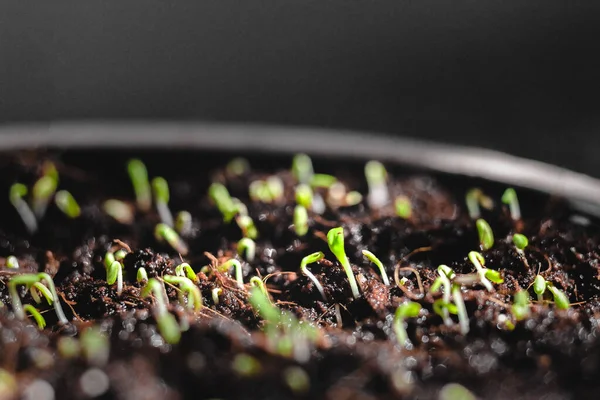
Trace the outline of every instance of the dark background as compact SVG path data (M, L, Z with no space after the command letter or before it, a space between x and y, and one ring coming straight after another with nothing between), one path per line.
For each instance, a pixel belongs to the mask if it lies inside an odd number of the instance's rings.
M214 1L172 2L147 0L115 2L96 1L74 2L1 2L0 7L0 122L117 118L186 119L266 123L350 128L484 146L544 160L600 176L600 134L600 56L600 2L399 0L363 1L341 0L321 1Z

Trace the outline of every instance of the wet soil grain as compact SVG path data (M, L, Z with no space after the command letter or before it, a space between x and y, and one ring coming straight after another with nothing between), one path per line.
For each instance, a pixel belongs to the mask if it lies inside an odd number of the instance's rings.
M364 163L348 160L312 159L315 172L334 175L342 185L314 188L314 197L324 201L325 210L308 210L308 232L298 236L294 219L296 178L290 171L291 157L244 154L251 166L237 171L225 167L236 154L194 151L139 151L31 151L0 156L0 200L0 398L38 399L418 399L593 399L600 390L600 226L595 218L575 211L563 200L516 187L522 216L516 221L500 198L506 188L486 181L425 172L387 165L387 204L369 207L369 187L364 177ZM150 179L163 175L171 189L168 207L174 216L185 209L193 218L180 237L189 250L185 255L154 235L161 218L154 205L147 211L140 210L125 166L132 157L144 160ZM30 189L23 199L31 206L33 185L48 172L49 161L55 165L59 177L57 190L68 190L80 205L80 216L71 219L50 200L35 232L29 233L8 195L10 186L19 181ZM221 182L245 207L257 230L255 258L238 253L237 244L247 232L233 219L227 223L207 192L211 182ZM35 288L16 285L21 304L34 306L47 323L42 330L28 312L19 319L8 284L16 275L49 273L68 323L60 322L53 306ZM445 289L431 290L442 264L453 269L452 285L457 285L465 305L466 321L451 313L445 318L438 308ZM477 186L494 202L491 208L481 208L481 218L488 222L494 234L494 246L482 251L475 221L468 213L464 194ZM180 338L168 341L158 325L160 294L145 294L146 280L136 279L141 268L164 287L167 313L174 317ZM345 269L328 247L327 232L334 227L343 227L344 247L361 294L355 299ZM194 309L180 286L164 282L185 261L194 271L193 283L201 293L202 305ZM250 183L276 176L283 185L283 192L268 199L249 195ZM106 253L124 249L122 286L107 283ZM472 250L482 253L486 268L501 274L490 290L478 280L477 269L467 256ZM253 276L264 281L276 321L251 301ZM117 222L102 206L107 199L118 199L133 212L133 220ZM537 275L568 297L569 307L560 306L548 290L539 298L532 285ZM303 257L321 251L325 258L308 266L323 290L299 269ZM409 302L420 304L419 314L395 321L397 307ZM400 195L409 200L412 214L407 218L397 216L393 201ZM386 286L378 268L362 255L365 249L379 257L391 282ZM513 305L517 291L526 291L525 315L517 314ZM523 252L516 249L511 237L519 232L530 240ZM234 268L222 267L230 259L241 261L243 285L238 282ZM447 309L455 312L458 296L454 291ZM398 326L406 328L406 342L399 337ZM362 194L362 200L346 195L353 190Z

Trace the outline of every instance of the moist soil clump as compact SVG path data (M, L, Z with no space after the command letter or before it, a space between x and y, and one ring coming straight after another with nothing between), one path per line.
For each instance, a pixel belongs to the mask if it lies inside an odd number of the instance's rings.
M310 168L299 168L299 159L270 155L243 155L198 151L128 152L80 150L2 154L0 186L8 195L0 197L0 398L55 399L265 399L310 398L337 399L597 398L600 371L600 233L597 219L573 210L564 200L516 187L520 214L502 200L506 187L485 181L390 166L379 177L365 176L365 164L352 160L308 159ZM142 159L150 184L152 206L147 209L126 168L130 159ZM334 228L341 227L343 258L331 247ZM484 220L493 234L493 244L482 238L478 219ZM28 226L17 196L35 217L35 230ZM307 267L313 279L300 268L303 258L322 251ZM464 200L477 187L477 214ZM8 196L17 181L27 187L27 194ZM367 250L380 261L389 285L377 265L364 255ZM167 197L153 179L160 176L168 183ZM22 282L47 273L56 293L47 281ZM309 200L297 194L302 183L311 193ZM518 233L529 241L522 249L515 245ZM162 202L175 221L170 229ZM64 201L66 190L77 203ZM109 211L107 199L120 206ZM358 293L351 286L349 272L353 275ZM306 205L303 219L298 204Z

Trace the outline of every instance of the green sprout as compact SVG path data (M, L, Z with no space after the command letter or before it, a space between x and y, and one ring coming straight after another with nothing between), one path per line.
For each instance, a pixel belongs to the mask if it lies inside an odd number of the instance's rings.
M81 212L80 207L77 202L71 194L71 193L65 190L61 190L56 193L54 200L57 207L69 218L74 219L80 216Z
M115 199L109 199L104 202L102 207L105 213L114 219L118 222L125 225L130 225L134 220L134 214L131 206L123 201Z
M157 177L152 180L151 185L153 190L156 208L160 218L162 222L172 228L174 224L172 214L168 206L170 198L170 193L168 184L166 180L162 177Z
M243 216L247 216L248 214L248 210L246 205L240 200L237 198L233 197L231 198L235 208L237 209L237 214Z
M25 317L22 304L17 291L17 285L24 285L28 286L33 285L38 282L46 284L52 296L52 301L60 324L67 324L68 321L61 307L58 295L56 291L54 283L51 277L46 273L43 272L35 274L25 274L13 276L7 284L12 303L14 313L17 318L23 320Z
M524 249L528 246L529 242L527 237L526 236L522 234L518 233L514 234L512 239L513 243L519 252L522 253Z
M304 154L298 154L294 156L292 163L292 173L298 182L306 184L310 183L314 173L313 167L311 159L308 155Z
M502 283L503 281L501 277L497 271L491 270L484 268L485 260L481 254L472 250L468 255L468 258L475 267L476 268L480 283L484 285L489 292L493 291L494 289L490 279L498 283Z
M247 159L241 157L237 157L229 161L225 168L227 173L231 176L242 176L250 171L250 165Z
M30 293L32 297L37 304L41 303L40 293L47 300L48 305L52 305L53 300L53 296L49 289L40 282L35 282L30 288Z
M351 266L345 252L344 243L344 231L342 226L329 230L327 237L328 245L330 250L336 257L342 266L348 278L354 299L357 299L360 295L356 280L353 274Z
M272 201L277 201L283 198L284 194L284 184L281 178L277 176L271 176L266 179L265 184L270 194Z
M507 188L503 194L501 200L503 203L509 206L511 217L515 222L521 219L521 213L517 195L515 190L512 188Z
M46 322L44 318L36 308L29 304L26 304L23 308L25 312L30 314L33 318L37 324L40 330L44 329L46 325Z
M202 297L200 290L189 278L180 276L164 275L163 278L165 282L175 285L178 285L180 290L179 295L179 300L182 305L184 302L184 297L187 293L187 304L188 308L193 310L197 312L200 310L203 304Z
M389 194L387 184L387 172L383 164L377 161L368 161L365 166L365 175L369 189L369 191L367 199L370 207L375 208L380 208L389 202Z
M306 208L301 205L297 205L294 209L293 219L294 229L297 236L301 237L307 234L309 229L308 220L308 213Z
M216 306L219 302L219 296L223 293L222 288L218 287L213 289L212 288L211 294L213 302Z
M476 219L480 217L480 205L487 209L493 209L493 202L491 198L485 195L481 189L477 188L473 188L468 191L465 197L468 212L471 219Z
M19 269L19 264L18 259L13 255L11 255L7 257L5 263L6 267L12 269Z
M411 202L409 198L405 196L399 196L394 200L396 215L403 219L409 219L412 214L412 207Z
M259 201L265 203L272 203L273 199L271 192L265 180L254 180L249 185L249 194L250 198L254 201Z
M114 256L115 260L120 261L122 261L126 256L128 254L126 250L124 249L120 249L114 253Z
M154 310L155 317L159 331L166 342L170 344L174 344L178 343L181 337L181 331L174 316L168 312L168 302L165 294L164 287L159 280L155 278L150 278L141 292L141 297L146 298L153 295L155 307Z
M457 311L455 306L450 302L451 292L451 284L450 279L454 277L455 275L454 271L445 265L439 265L437 271L439 276L432 286L430 290L435 293L439 287L443 285L443 298L434 302L434 311L441 316L444 322L448 326L452 326L452 321L449 315L451 313L456 314Z
M393 326L396 337L401 347L406 347L411 344L408 339L408 335L406 331L405 324L405 320L408 318L414 318L418 317L422 306L418 303L409 301L400 305L396 310L394 316Z
M483 219L478 219L476 222L476 226L478 233L479 238L480 246L482 250L488 250L493 247L494 241L494 237L493 232L489 224Z
M159 242L164 241L168 243L173 249L183 256L187 255L188 251L188 246L171 227L163 223L158 223L155 228L155 237Z
M313 192L310 186L306 184L299 184L295 189L295 199L297 204L302 206L308 209L310 208L313 200Z
M208 193L210 198L216 205L223 217L224 222L230 222L237 213L238 211L227 189L223 184L214 182L210 185Z
M229 260L222 264L219 268L220 271L229 271L229 269L233 266L235 270L235 275L238 286L240 289L244 289L243 275L242 266L240 262L238 260L234 259L229 259Z
M547 281L546 286L547 288L553 296L555 305L559 309L565 310L570 308L570 304L568 296L562 291L555 287L552 283Z
M180 263L175 269L175 275L179 277L186 277L192 281L192 282L196 283L200 280L196 274L190 265L191 264L185 263Z
M254 277L250 278L249 282L252 287L256 287L260 289L262 291L264 296L268 299L269 297L268 290L264 282L261 278L257 276L252 276Z
M190 212L186 211L181 211L176 215L175 224L175 228L178 233L183 236L189 236L192 231L192 216Z
M321 295L325 302L327 299L323 287L311 271L308 269L308 265L314 263L318 262L324 258L324 252L316 252L304 257L301 261L300 268L301 272L311 280Z
M236 218L236 222L241 230L244 237L252 239L256 239L258 236L258 231L255 225L253 220L250 216L246 215L238 215Z
M137 271L136 277L136 281L139 283L144 283L148 281L148 275L146 270L144 267L140 267Z
M237 251L238 255L243 256L246 261L250 262L254 261L256 252L256 245L253 239L245 237L240 240L237 245Z
M104 260L104 265L107 270L116 259L113 252L107 251L105 254Z
M533 288L537 296L538 302L542 303L543 301L543 296L546 290L547 284L546 286L546 281L542 276L538 274L534 279Z
M444 385L440 391L438 396L438 400L476 400L477 398L473 393L463 386L457 383L449 383Z
M261 373L262 368L260 362L254 357L250 355L246 354L237 354L232 363L232 368L238 375L246 377L252 377L257 375Z
M58 174L56 168L52 163L48 163L44 171L44 175L35 182L32 189L32 205L33 211L37 218L41 219L45 213L48 205L55 193L58 186Z
M346 194L345 199L346 206L353 206L357 205L362 202L363 198L362 194L360 192L356 191L351 191Z
M27 203L24 199L28 192L28 190L26 186L20 183L15 183L10 187L9 192L9 199L11 203L15 208L17 212L21 218L28 232L32 234L36 232L38 228L37 220L35 215Z
M466 335L469 331L469 319L463 297L462 296L462 290L461 286L457 284L453 284L452 289L452 294L453 300L456 306L456 309L459 320L459 324L462 335Z
M315 174L313 175L311 180L310 181L310 186L313 188L331 188L338 181L336 177L332 175L318 173L320 174Z
M120 296L122 292L123 288L123 267L120 261L114 260L107 269L107 275L106 280L109 285L113 285L113 284L117 283L117 288L116 293Z
M517 321L520 321L526 318L530 315L530 300L528 292L525 290L519 290L514 296L514 303L511 308L512 313Z
M364 257L365 257L373 263L378 267L383 281L386 286L389 286L390 284L385 268L382 263L373 253L368 250L362 250L362 253Z
M128 173L133 186L136 198L136 202L139 209L144 212L148 212L150 209L152 200L151 189L148 177L148 173L145 165L140 159L133 159L128 162L127 167Z

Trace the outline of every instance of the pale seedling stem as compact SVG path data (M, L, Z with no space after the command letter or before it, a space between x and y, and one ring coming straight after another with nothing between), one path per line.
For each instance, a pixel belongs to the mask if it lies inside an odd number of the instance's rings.
M390 284L385 268L381 261L371 252L368 250L363 250L362 252L363 256L373 263L377 266L380 272L383 281L386 286L389 286Z
M318 262L324 258L324 252L316 252L304 257L301 261L300 268L301 272L311 280L319 292L325 302L327 299L323 287L314 275L308 268L309 264Z
M344 231L342 227L330 229L327 235L328 245L331 251L336 257L342 266L348 278L354 299L356 299L360 297L358 286L350 264L345 252L344 243Z

